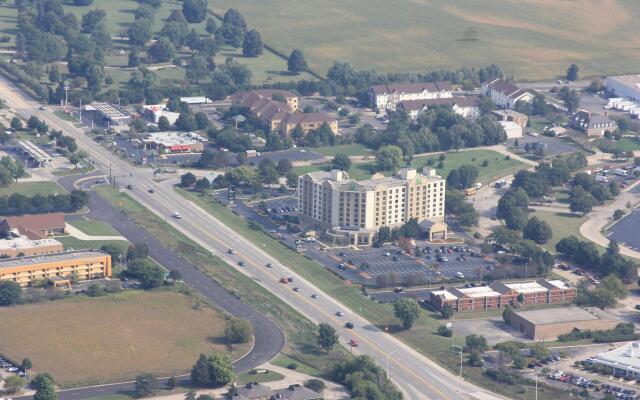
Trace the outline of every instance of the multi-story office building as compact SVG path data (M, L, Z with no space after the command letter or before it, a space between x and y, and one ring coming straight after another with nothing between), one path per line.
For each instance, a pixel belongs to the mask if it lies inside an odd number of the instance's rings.
M99 250L79 250L41 256L20 257L0 260L0 281L14 281L25 287L30 286L34 281L49 280L58 282L62 280L69 280L73 277L78 280L85 280L98 278L111 277L112 273L111 256Z
M446 226L444 222L445 181L430 168L425 168L421 174L414 169L406 168L400 170L393 177L384 177L361 181L350 179L347 173L339 170L314 172L302 175L299 179L298 187L299 209L301 221L310 228L321 231L328 240L346 244L370 245L381 226L398 227L414 217L428 230L430 239L435 235L446 237Z

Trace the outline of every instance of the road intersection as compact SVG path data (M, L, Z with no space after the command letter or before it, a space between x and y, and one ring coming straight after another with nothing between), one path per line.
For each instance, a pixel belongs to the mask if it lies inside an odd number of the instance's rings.
M388 365L389 376L403 391L408 399L448 399L501 398L462 380L397 339L386 333L339 302L324 294L317 287L271 257L262 249L220 222L205 211L186 201L168 185L155 182L151 169L135 168L94 143L81 129L49 112L39 110L39 104L29 99L18 89L4 79L0 79L0 87L9 106L25 117L34 115L43 120L53 129L58 129L75 138L81 148L85 149L96 163L97 169L119 176L120 185L132 184L131 196L136 200L184 234L250 277L314 322L326 322L335 327L344 341L356 339L361 345L353 352L370 355L380 365ZM301 291L295 292L279 282L281 276L291 276ZM355 330L346 330L342 325L348 320L354 324ZM169 217L175 210L183 216L179 221ZM227 248L235 248L237 256L226 254ZM346 317L340 318L335 315L336 311L344 312ZM244 267L238 267L237 263L240 259L246 263ZM319 299L312 299L310 294L317 294ZM270 262L275 268L264 268ZM155 193L148 193L147 188L153 188Z

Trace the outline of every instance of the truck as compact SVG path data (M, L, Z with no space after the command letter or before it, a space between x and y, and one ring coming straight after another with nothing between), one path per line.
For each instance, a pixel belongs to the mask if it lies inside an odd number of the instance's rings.
M501 179L501 180L496 181L495 186L497 188L501 188L506 187L507 183L505 179Z
M476 187L472 187L464 190L464 192L466 196L471 196L476 194L477 193L477 189Z
M615 169L614 172L614 174L620 176L625 177L629 174L628 173L626 170L622 169Z

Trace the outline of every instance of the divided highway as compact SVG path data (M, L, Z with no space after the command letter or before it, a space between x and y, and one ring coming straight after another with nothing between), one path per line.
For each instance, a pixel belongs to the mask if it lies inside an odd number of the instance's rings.
M261 249L198 207L184 199L167 184L159 184L153 181L152 171L148 169L134 168L96 144L79 129L48 112L38 110L38 104L30 100L18 89L4 79L0 79L0 87L11 108L26 116L35 115L48 123L52 129L61 129L67 135L75 137L80 147L88 151L90 155L98 164L98 168L108 172L110 166L114 175L120 176L119 181L121 185L131 184L135 189L129 194L153 212L165 219L177 229L245 274L253 279L314 322L326 322L335 327L344 343L354 338L361 344L353 352L370 355L380 365L388 369L390 377L403 391L408 399L497 399L501 398L460 379L392 336L387 334L337 301L322 293L317 287L271 257ZM296 286L300 288L299 292L292 291L290 287L279 282L280 277L293 277ZM176 210L182 215L181 221L168 217ZM354 324L354 330L345 329L343 325L347 320ZM236 255L230 255L225 252L230 248L236 249ZM238 267L237 263L241 260L245 262L245 267ZM335 316L336 311L344 312L344 317ZM154 188L155 194L147 193L148 188ZM266 263L271 263L274 268L265 268ZM310 298L312 294L318 294L318 299Z

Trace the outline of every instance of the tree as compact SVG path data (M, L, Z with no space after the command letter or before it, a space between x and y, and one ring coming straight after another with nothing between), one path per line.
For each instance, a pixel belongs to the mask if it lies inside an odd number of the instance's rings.
M568 112L572 114L575 113L580 104L580 97L577 91L565 86L558 92L558 98L563 101L564 106L566 107Z
M18 117L14 116L11 120L10 122L10 126L12 130L19 130L23 129L23 125L22 120Z
M141 63L139 55L137 48L133 47L131 51L128 56L128 67L132 68L136 68L140 66Z
M158 63L171 61L175 57L176 51L174 46L166 37L162 37L151 46L150 46L147 52L153 63Z
M180 185L182 187L189 187L193 186L196 182L197 178L196 177L193 173L189 172L187 172L181 176L181 180Z
M481 353L485 351L489 348L485 337L481 335L473 334L465 337L465 346L467 351L471 353L474 352L479 352Z
M295 172L291 171L293 172L289 172L286 176L287 185L289 188L293 188L297 187L298 183L299 176Z
M196 83L204 78L208 77L208 71L209 67L207 61L204 57L200 56L193 56L185 68L186 72L186 77L188 81L192 83Z
M324 381L320 379L313 378L304 382L303 386L315 392L320 394L324 391L325 387L325 385Z
M204 21L207 15L207 4L205 0L184 0L182 7L182 12L185 17L189 23L198 23Z
M16 304L20 302L22 298L22 289L18 283L11 281L2 281L0 284L0 306L10 306Z
M193 383L198 386L207 387L218 387L226 384L233 378L234 374L233 368L230 361L222 354L214 353L208 356L201 354L198 360L192 369L191 376Z
M12 375L4 379L4 389L7 394L12 394L16 393L22 389L27 384L26 380L21 377L14 375Z
M130 24L127 33L129 40L130 44L135 47L140 47L145 46L146 42L150 40L152 36L151 29L151 24L149 20L145 19L139 19Z
M447 187L462 190L469 188L474 184L479 175L479 171L476 166L470 165L465 164L455 169L451 170L446 180L447 184Z
M338 341L338 336L335 330L331 325L324 323L320 323L318 328L318 332L317 341L318 345L328 353L335 345Z
M446 304L442 307L441 312L441 314L444 319L450 319L453 315L455 311L451 305L450 304Z
M194 114L190 111L182 111L180 115L176 121L175 125L177 129L187 132L191 132L197 130L197 123Z
M259 176L262 183L269 184L276 183L279 176L274 163L272 160L266 158L260 161L258 166Z
M413 299L409 298L404 298L398 300L394 302L394 313L396 317L402 321L403 328L407 330L411 328L414 322L418 319L419 315L419 306L417 302Z
M161 131L165 131L170 129L171 127L171 125L167 117L163 115L163 116L160 117L158 121L158 129Z
M502 318L503 320L507 325L510 324L510 319L512 314L512 310L510 305L506 305L502 313Z
M523 231L523 238L532 240L538 244L543 244L547 242L551 238L553 234L551 229L547 223L543 221L536 217L532 217L527 223Z
M577 187L572 191L570 199L570 210L573 212L578 212L585 215L591 211L596 202L593 196L580 187Z
M567 70L566 75L566 79L570 81L574 81L578 80L579 67L574 63L570 65L570 66Z
M288 71L294 74L298 74L308 69L308 65L305 59L304 55L302 51L298 49L294 49L291 53L288 59Z
M252 335L252 331L250 323L247 320L238 318L231 318L226 321L224 333L226 341L231 344L246 343L250 341Z
M134 279L138 279L140 281L142 288L149 289L159 287L164 283L165 272L159 265L147 259L137 259L130 263L129 264L126 271L126 275Z
M211 184L209 180L205 177L202 178L196 181L195 186L195 191L202 193L206 190L211 188Z
M379 170L384 171L397 169L401 164L403 155L402 151L399 146L390 145L386 145L379 148L377 152L375 157L377 166Z
M31 385L37 390L33 398L35 400L57 400L57 395L55 391L54 382L52 377L46 373L42 373L44 374L39 374L31 381Z
M264 50L264 46L262 41L261 36L257 30L253 29L245 34L242 47L243 49L243 56L248 57L256 57L262 54Z
M153 375L149 373L143 373L136 376L134 387L135 387L135 392L137 397L148 397L153 396L156 392L158 386L157 381Z
M215 18L211 17L209 17L206 22L205 31L210 34L213 35L217 29L217 26Z
M292 161L286 158L282 158L284 159L279 160L276 166L277 173L281 176L285 176L292 171L293 166L292 165Z
M346 155L341 153L337 153L331 162L331 168L344 171L348 171L351 167L352 163L350 158Z

